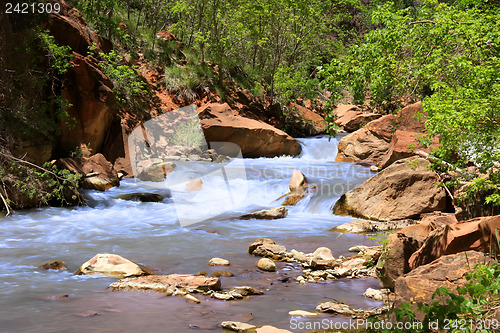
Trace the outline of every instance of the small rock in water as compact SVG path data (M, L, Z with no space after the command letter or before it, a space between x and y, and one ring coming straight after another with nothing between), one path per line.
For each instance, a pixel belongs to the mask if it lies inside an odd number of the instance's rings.
M75 273L75 275L96 275L121 278L135 276L146 275L150 273L131 261L118 255L106 253L104 254L98 254L83 264Z
M277 244L272 240L268 238L260 238L256 240L249 246L248 251L251 254L258 256L267 257L265 256L273 257L274 255L283 256L286 254L286 247Z
M373 172L378 172L379 170L379 168L377 166L373 165L371 166L370 167L370 171Z
M249 324L240 322L230 321L225 321L221 323L221 328L237 332L242 332L256 328L256 326Z
M316 307L316 310L320 312L332 313L337 314L351 316L351 315L355 315L360 312L360 311L348 305L343 303L329 302L323 302Z
M354 246L350 248L349 247L349 252L354 252L358 253L363 251L367 249L369 247L362 245L356 245L358 246Z
M137 166L138 170L137 179L144 181L161 182L165 179L167 174L173 172L177 166L171 162L164 162L160 159L151 159L149 160L140 161Z
M142 193L132 193L120 195L115 198L116 199L127 200L131 201L152 202L160 202L163 200L163 196L159 194L151 193L146 193L140 192Z
M370 288L369 288L365 291L364 296L375 300L381 301L388 300L391 294L391 291L388 289L382 289L378 290Z
M41 298L42 300L57 301L63 300L67 300L69 299L69 295L55 295L53 296L52 296Z
M101 314L97 312L84 312L86 313L82 313L78 314L79 316L87 318L92 317L99 315Z
M203 181L200 177L193 179L186 183L185 189L191 191L201 191L203 186Z
M217 271L215 272L210 276L215 277L233 277L234 275L233 273L226 271Z
M316 269L320 269L331 268L337 265L338 264L337 262L333 256L331 250L325 247L320 247L313 252L312 257L310 264L311 268Z
M321 315L318 313L314 313L306 311L300 310L289 311L289 316L309 317L313 317Z
M211 266L229 266L230 264L230 262L228 260L220 258L213 258L209 260L208 265Z
M110 285L109 287L112 291L131 290L151 291L163 293L170 295L177 294L182 291L197 291L202 292L210 290L221 290L221 284L218 278L208 277L198 275L178 274L171 274L169 275L153 275L137 277L124 278Z
M58 260L52 260L54 261L49 261L42 264L37 267L39 268L49 270L55 270L60 271L67 270L68 268L66 264L62 261Z
M224 155L218 155L215 161L213 162L216 163L222 163L230 161L230 158Z
M266 258L261 258L257 263L257 267L262 270L272 272L276 271L276 266L274 262L270 259Z
M201 303L201 301L197 298L190 294L186 294L184 297L186 300L191 301L197 304Z
M244 215L239 218L244 219L268 219L266 220L274 219L278 219L283 218L287 216L288 211L285 207L281 206L280 207L274 208L271 209L258 211L254 213Z
M255 332L258 333L293 333L290 331L285 329L281 329L268 325L266 325L259 328L257 328Z
M299 262L303 262L307 261L307 259L306 255L302 252L298 251L294 249L293 248L290 252L290 255L291 253L293 259L297 260Z

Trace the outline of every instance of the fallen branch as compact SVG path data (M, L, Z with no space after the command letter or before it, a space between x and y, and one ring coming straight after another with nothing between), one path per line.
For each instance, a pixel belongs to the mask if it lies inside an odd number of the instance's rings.
M435 162L439 164L440 165L448 167L458 172L462 172L462 169L456 167L449 163L439 159L423 151L419 150L420 151L416 151L416 154L432 162Z
M6 216L8 216L11 212L10 207L5 198L1 192L0 190L0 197L2 200L7 211Z

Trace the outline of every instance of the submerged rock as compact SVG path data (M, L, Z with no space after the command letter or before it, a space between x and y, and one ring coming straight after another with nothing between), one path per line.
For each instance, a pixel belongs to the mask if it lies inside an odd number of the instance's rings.
M179 274L172 274L168 275L151 275L145 276L124 278L110 285L109 288L113 291L135 290L144 291L151 291L163 293L170 295L182 293L201 292L206 292L210 290L221 290L221 284L218 278L197 275Z
M160 202L163 200L163 196L159 194L151 193L146 193L143 192L139 193L132 193L120 195L115 198L116 199L128 200L132 201L151 202Z
M121 278L133 276L137 276L149 274L149 272L140 266L127 259L115 254L98 254L86 262L75 272L75 275L97 275L101 276Z
M212 277L233 277L234 275L233 273L226 271L217 271L211 274Z
M288 211L285 207L281 206L280 207L274 208L271 209L258 211L254 213L244 215L239 218L244 219L268 219L266 220L274 219L278 219L283 218L287 216Z
M68 267L63 261L57 260L52 260L39 265L37 267L42 269L51 270L63 271L68 269Z
M289 316L306 317L315 317L320 315L320 314L315 312L315 313L302 310L294 310L289 312Z
M230 264L229 260L224 259L220 258L213 258L209 260L208 265L211 266L229 266Z
M263 292L253 287L245 286L241 286L239 287L234 287L229 290L225 291L210 291L207 293L210 297L221 300L229 301L233 300L242 299L249 296L256 295L262 295Z
M251 330L256 328L256 326L249 324L240 322L232 321L225 321L220 324L223 329L229 330L237 332L243 332Z
M276 267L275 263L271 259L265 258L261 258L257 263L257 267L262 270L272 272L276 271Z

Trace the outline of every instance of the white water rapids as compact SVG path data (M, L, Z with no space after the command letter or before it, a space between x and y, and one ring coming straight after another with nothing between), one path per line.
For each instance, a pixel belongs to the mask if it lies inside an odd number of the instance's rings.
M247 195L245 200L233 210L183 228L177 222L176 208L190 212L197 217L209 216L215 206L213 202L224 190L223 181L207 181L198 195L186 194L174 203L170 197L159 203L145 203L115 199L119 194L141 192L168 193L166 182L145 188L130 180L124 180L119 187L104 192L88 191L89 207L47 208L22 211L0 220L0 332L189 332L194 328L222 330L215 325L224 320L246 321L255 325L269 324L289 329L288 311L299 309L313 312L316 305L331 298L342 300L353 306L370 307L379 304L362 296L366 288L379 286L375 279L337 280L314 284L300 285L292 280L287 283L276 282L276 277L285 272L297 276L301 270L279 262L277 274L260 272L255 267L256 258L247 253L248 245L258 237L268 237L290 249L311 252L320 246L329 247L335 256L348 255L347 248L359 244L374 244L367 236L340 235L327 231L338 224L349 222L351 218L332 215L331 208L340 195L357 186L372 175L368 168L349 163L334 163L338 139L316 138L300 139L303 149L300 157L245 159ZM233 303L202 298L203 304L191 304L181 298L135 292L110 292L105 288L117 279L73 275L79 266L98 253L115 253L165 274L211 272L220 269L206 266L211 257L221 257L231 261L231 266L222 269L235 273L235 277L221 278L223 288L239 285L253 285L265 291L264 295ZM278 207L284 199L274 200L288 191L288 183L294 169L302 171L310 184L318 185L316 192L289 209L288 217L278 220L238 220L238 216L260 209ZM39 270L36 266L51 259L61 259L71 268L64 272ZM208 162L192 162L192 175L200 173ZM46 299L57 295L69 295L68 299L58 300Z

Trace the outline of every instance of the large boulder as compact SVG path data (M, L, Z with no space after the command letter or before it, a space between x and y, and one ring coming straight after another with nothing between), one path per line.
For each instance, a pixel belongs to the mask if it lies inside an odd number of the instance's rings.
M85 189L93 189L103 191L115 186L119 186L119 179L117 173L114 169L112 164L100 153L90 157L74 158L64 158L57 160L56 165L60 168L68 169L70 171L74 173L80 174L83 176L82 180L81 187Z
M133 277L122 279L110 285L109 288L113 291L119 291L134 290L160 292L169 295L175 294L177 290L181 290L189 292L205 292L211 290L221 290L221 285L220 280L217 278L198 275L178 274L172 274L168 275L151 275L147 276Z
M373 163L379 163L385 159L385 166L389 165L389 160L396 160L397 152L405 151L409 147L414 147L428 152L430 148L424 149L419 143L418 139L424 135L423 132L425 128L424 124L426 119L425 113L423 113L421 103L417 102L404 108L396 115L387 115L370 122L365 126L341 139L338 146L338 154L335 161L356 162L362 161ZM405 140L400 137L392 144L394 134L398 131L411 132L412 136L406 135ZM392 152L387 158L386 155L390 149L391 145L395 146L396 153ZM357 111L347 111L344 115L344 117L351 113ZM405 143L407 146L401 148ZM422 117L418 116L422 113ZM413 141L409 141L410 137Z
M239 146L244 157L272 157L284 155L297 156L301 151L301 147L298 141L288 135L284 132L270 125L258 120L243 117L239 115L226 104L207 104L198 110L199 115L207 142L230 142Z
M393 115L386 115L369 123L362 128L342 138L338 145L338 153L336 157L336 162L357 162L362 161L374 163L379 162L387 151L392 137L392 132L396 117Z
M335 122L338 126L342 128L347 132L353 132L363 127L370 122L381 117L381 114L369 113L365 113L361 111L350 110L345 113L342 117L338 118Z
M290 103L290 107L296 110L300 116L304 118L310 125L310 135L316 135L325 133L325 121L323 117L317 113L311 110L306 107L299 105L295 103Z
M383 258L379 263L378 267L379 271L379 277L382 285L392 290L396 279L401 276L411 271L409 263L409 259L423 244L428 235L432 233L437 228L457 221L453 214L428 214L419 223L404 227L399 232L390 235L386 246L387 250Z
M500 235L500 215L490 217L486 217L478 218L467 221L458 222L440 227L428 235L420 249L414 253L409 259L409 265L412 270L422 265L429 263L442 256L471 250L486 253L499 253L498 248L498 238Z
M344 194L335 204L333 208L333 213L339 215L350 215L361 218L379 221L399 220L410 218L417 218L421 214L436 211L443 211L446 207L446 194L443 188L438 187L440 180L436 173L428 169L430 162L422 158L416 157L410 157L396 162L392 165L369 179L359 187Z
M394 291L396 295L395 305L398 306L404 302L408 302L412 303L421 302L429 304L432 300L432 296L438 287L446 287L456 294L456 286L462 286L466 281L465 274L471 271L476 264L493 263L494 261L485 257L484 253L473 251L468 251L444 256L426 265L421 266L413 270L409 273L396 279Z
M432 145L428 147L424 147L421 145L419 140L425 135L422 133L407 131L397 130L392 137L389 147L386 153L382 158L378 165L378 167L382 169L388 166L394 162L398 160L410 157L414 155L418 151L423 151L427 153L436 148L440 146L438 138L434 138Z
M96 275L101 276L122 278L127 277L145 275L150 273L147 270L127 259L115 254L104 253L106 254L98 254L83 264L75 273L75 275Z

